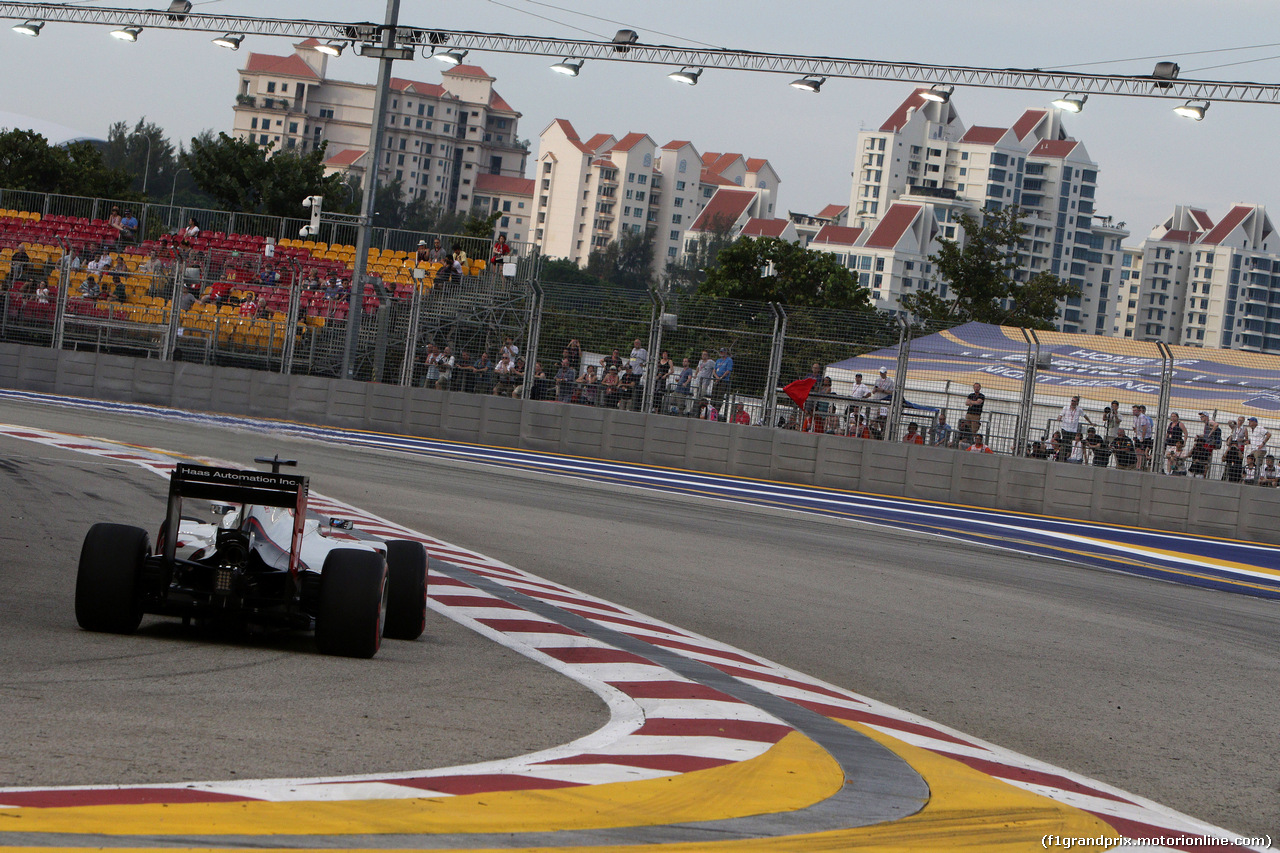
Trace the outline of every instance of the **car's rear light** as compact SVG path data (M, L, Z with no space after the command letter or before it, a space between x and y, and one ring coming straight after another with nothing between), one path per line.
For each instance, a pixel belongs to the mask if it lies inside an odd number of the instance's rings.
M221 595L228 595L232 592L233 586L234 570L227 568L217 568L215 572L213 593Z

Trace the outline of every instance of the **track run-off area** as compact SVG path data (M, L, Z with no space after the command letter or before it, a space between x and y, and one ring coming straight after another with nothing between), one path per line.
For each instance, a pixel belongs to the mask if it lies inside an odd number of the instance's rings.
M1206 604L1229 620L1237 609L1276 639L1280 552L1264 546L931 503L444 441L15 392L1 392L4 442L164 476L180 458L205 458L242 464L285 441L323 456L378 454L392 467L432 471L424 506L402 510L375 478L354 489L312 470L313 507L381 536L420 539L431 553L431 607L443 617L544 666L547 679L572 679L608 709L603 724L567 742L483 763L409 769L370 766L355 774L217 779L201 776L70 786L48 783L0 788L0 843L16 846L187 848L615 849L643 844L670 850L1041 850L1070 839L1161 838L1166 849L1265 849L1276 811L1231 813L1240 836L1102 781L971 735L790 664L750 650L751 625L720 635L715 612L683 625L683 603L656 614L567 582L580 577L557 563L591 563L593 584L627 557L660 574L664 558L623 525L555 560L556 536L521 561L509 540L529 533L507 504L528 490L536 529L562 511L577 525L593 504L612 507L638 526L654 500L723 540L721 525L736 523L741 539L773 533L795 564L759 567L784 576L782 584L821 596L823 566L842 561L829 547L844 538L851 556L869 550L874 537L897 537L898 551L923 556L952 555L980 571L1013 559L1034 569L1031 591L1085 575L1088 586L1114 584L1117 600L1139 588L1173 612ZM746 618L782 622L780 630L814 634L812 647L846 648L817 603L781 601ZM1243 725L1276 720L1275 684L1240 684L1249 706ZM443 530L433 529L427 506L447 494L464 500L485 494L494 482L496 508L479 503L441 515ZM745 600L763 593L709 565L704 583ZM465 515L477 516L490 535L465 544L450 541ZM1009 667L1035 669L1030 651L1007 625ZM926 654L885 649L881 657L915 659L925 683L933 664ZM754 549L764 563L779 559L765 544L734 555L745 575ZM69 519L65 535L76 540L93 521L117 518ZM687 567L670 572L673 599L690 583ZM621 597L633 599L629 584L654 587L638 569L636 578L617 583ZM1261 798L1277 791L1275 767L1257 781ZM1070 709L1061 710L1061 727L1088 725ZM1028 685L1025 707L1041 709L1045 700ZM940 591L921 588L917 595L925 611ZM184 433L227 437L173 443ZM1152 663L1152 672L1177 671L1177 662ZM882 618L910 622L916 615L898 610ZM1144 688L1107 699L1119 706ZM1236 744L1221 760L1241 761ZM1057 618L1046 600L1043 621Z

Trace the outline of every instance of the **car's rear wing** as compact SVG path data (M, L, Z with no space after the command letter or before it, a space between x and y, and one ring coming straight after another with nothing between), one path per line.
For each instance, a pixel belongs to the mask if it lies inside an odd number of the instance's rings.
M294 509L294 522L289 561L289 572L296 575L306 514L309 484L308 477L260 471L178 464L171 475L167 514L163 539L163 556L170 561L175 557L183 498L204 499L219 503L233 503Z

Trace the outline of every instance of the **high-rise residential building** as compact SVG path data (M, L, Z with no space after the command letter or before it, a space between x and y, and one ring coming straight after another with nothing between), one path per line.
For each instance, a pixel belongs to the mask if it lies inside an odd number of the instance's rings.
M495 79L478 66L460 65L444 71L439 84L392 78L379 181L399 180L405 199L425 199L450 211L469 212L474 204L480 175L523 177L529 151L518 137L519 114L493 88ZM326 143L326 166L329 171L363 176L366 172L375 93L374 86L327 78L327 56L316 49L320 42L311 38L296 45L288 57L251 53L240 72L232 135L280 150L311 151Z
M1150 234L1143 246L1140 285L1133 338L1168 343L1273 353L1280 352L1280 300L1280 240L1264 207L1237 203L1216 224L1205 211L1187 206L1176 206L1173 214Z
M1141 284L1144 249L1140 247L1123 247L1119 286L1115 294L1111 336L1130 338L1134 337Z
M921 287L945 292L945 283L934 281L931 269L920 275L937 237L964 240L957 223L961 212L977 216L1015 206L1021 209L1027 229L1014 279L1024 282L1045 271L1077 286L1079 293L1061 302L1059 328L1072 332L1108 333L1114 321L1114 289L1119 277L1125 228L1095 210L1098 168L1081 143L1065 134L1059 109L1029 109L1010 127L964 126L952 101L931 100L926 88L916 89L877 130L859 132L847 225L863 229L862 241L877 252L848 255L862 273L866 271L878 308L894 311L902 294Z
M556 118L541 134L533 181L536 201L533 237L545 256L569 259L584 265L591 254L628 235L654 234L654 275L682 256L687 233L720 191L734 191L751 199L742 210L764 219L772 217L780 179L766 159L748 159L739 154L699 153L690 141L675 140L660 146L647 134L632 132L620 138L601 132L584 141L568 120Z

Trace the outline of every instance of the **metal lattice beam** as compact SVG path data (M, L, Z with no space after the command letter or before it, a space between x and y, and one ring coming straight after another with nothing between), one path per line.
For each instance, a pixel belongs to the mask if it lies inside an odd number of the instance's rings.
M394 39L396 45L467 50L589 60L744 71L799 76L896 81L924 84L948 84L963 87L1079 93L1179 100L1280 104L1280 84L1199 80L1157 80L1147 76L1082 74L1034 69L1009 69L938 65L845 58L788 55L726 49L705 49L641 44L620 46L608 41L578 40L399 26ZM381 40L383 26L369 22L334 22L197 14L175 15L162 11L74 6L52 3L0 3L0 19L27 20L120 27L130 25L154 29L175 29L222 34L232 33L372 44Z

